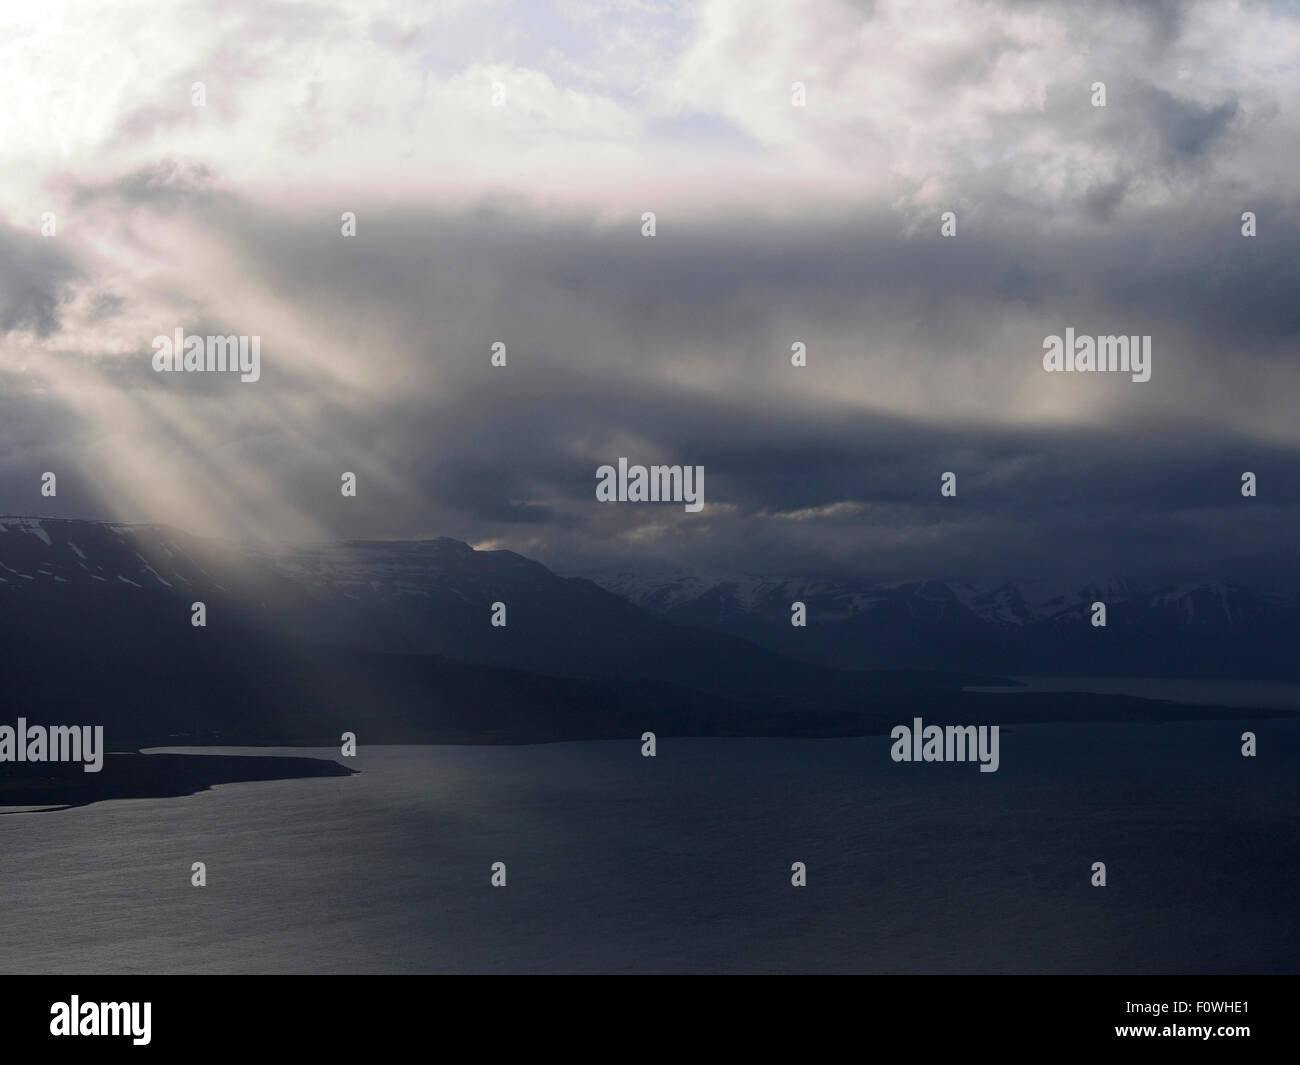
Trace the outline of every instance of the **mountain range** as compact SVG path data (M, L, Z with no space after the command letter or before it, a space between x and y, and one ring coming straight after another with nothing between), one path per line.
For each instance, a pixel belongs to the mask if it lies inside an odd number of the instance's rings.
M1109 629L1094 630L1085 615L1090 589L1057 600L1006 586L988 594L935 582L872 586L833 582L634 580L614 574L566 577L510 551L480 551L453 539L258 547L208 540L167 526L24 517L0 517L0 637L7 648L0 671L9 698L33 723L103 722L114 749L149 743L337 743L341 730L355 731L363 742L510 742L638 735L645 729L679 735L839 735L878 732L914 713L973 721L1161 717L1167 705L1115 696L995 695L963 691L1036 663L1063 672L1114 672L1126 660L1147 677L1159 673L1123 647L1127 639L1162 649L1164 665L1187 677L1211 665L1287 661L1264 653L1282 640L1269 624L1295 625L1295 603L1235 588L1150 592L1126 584L1103 590L1111 609ZM807 628L789 626L789 603L796 595L809 606ZM496 603L505 604L505 626L491 624ZM205 626L192 624L198 602L204 603Z
M1203 677L1293 679L1300 675L1300 597L1205 578L1159 584L1131 578L1112 579L1078 587L1033 581L980 584L923 579L878 583L850 580L728 575L704 577L688 572L640 573L595 570L586 576L615 594L671 621L736 636L804 661L848 668L900 668L1071 676ZM791 606L805 603L807 627L791 626ZM1092 604L1106 604L1106 627L1092 626Z

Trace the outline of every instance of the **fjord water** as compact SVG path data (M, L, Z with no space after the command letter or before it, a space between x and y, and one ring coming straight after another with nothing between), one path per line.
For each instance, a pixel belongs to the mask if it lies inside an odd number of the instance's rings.
M974 764L895 764L886 737L829 740L661 739L657 758L641 758L638 740L507 747L362 747L353 777L234 784L183 798L109 801L77 809L0 816L0 971L25 973L578 971L1193 972L1300 970L1295 884L1300 876L1300 719L1243 719L1151 725L1042 725L1003 730L1000 771L981 775ZM1241 758L1239 736L1248 727L1259 735L1259 757ZM1107 862L1108 887L1089 886L1092 862ZM206 862L208 887L189 886L194 861ZM807 863L808 887L791 887L793 861ZM490 866L507 862L507 887L490 886ZM268 751L336 757L338 751Z

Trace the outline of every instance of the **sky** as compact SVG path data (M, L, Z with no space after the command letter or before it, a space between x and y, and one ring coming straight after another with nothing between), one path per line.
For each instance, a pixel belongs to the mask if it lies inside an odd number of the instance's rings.
M905 578L1198 577L1295 581L1300 469L1300 5L1289 3L788 2L158 3L55 1L0 8L0 513L171 523L195 533L256 541L448 537L513 550L565 570L605 567ZM596 468L619 459L704 466L705 508L596 501ZM1065 332L1151 336L1152 376L1044 372L1043 340ZM175 332L261 337L261 377L154 371L152 339ZM1242 498L1242 472L1256 473L1258 496ZM339 492L342 472L356 473L356 497ZM946 471L957 473L956 497L939 495ZM57 495L41 496L43 473L56 473ZM806 345L807 366L791 365L793 343ZM493 343L506 345L506 366L490 364Z

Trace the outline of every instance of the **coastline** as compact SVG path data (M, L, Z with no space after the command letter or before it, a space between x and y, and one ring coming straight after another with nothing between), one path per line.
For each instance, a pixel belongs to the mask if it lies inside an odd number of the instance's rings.
M105 756L105 773L83 773L80 764L68 766L45 763L28 767L36 771L0 777L0 814L8 807L39 807L26 812L51 812L111 799L169 798L195 794L221 784L294 779L350 776L358 772L331 760L310 757L213 754L147 754L139 752L111 752Z

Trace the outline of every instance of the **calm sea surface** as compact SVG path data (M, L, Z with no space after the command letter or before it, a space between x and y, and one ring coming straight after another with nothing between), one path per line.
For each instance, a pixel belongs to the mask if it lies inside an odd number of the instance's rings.
M847 740L661 740L657 759L642 759L637 740L514 747L362 747L353 778L234 784L182 799L110 801L75 810L0 815L0 972L865 971L1299 971L1300 960L1300 720L1243 720L1169 725L1044 725L1002 730L1000 771L981 775L975 765L894 764L886 737ZM1239 735L1248 726L1259 734L1259 757L1241 758ZM208 887L190 887L191 862L207 862ZM1107 862L1109 886L1089 886L1091 863ZM506 862L508 887L490 887L490 865ZM790 865L806 862L808 887L791 887Z

